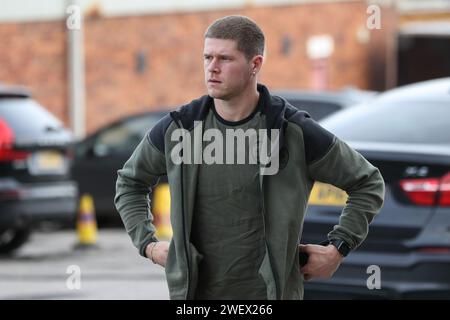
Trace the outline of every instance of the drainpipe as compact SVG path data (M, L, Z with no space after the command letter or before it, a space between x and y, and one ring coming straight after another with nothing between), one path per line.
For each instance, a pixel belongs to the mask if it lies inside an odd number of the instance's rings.
M85 79L84 50L83 41L84 43L83 30L83 21L81 5L79 0L68 0L66 10L66 25L68 45L67 55L68 67L68 100L70 124L76 139L82 139L85 135Z

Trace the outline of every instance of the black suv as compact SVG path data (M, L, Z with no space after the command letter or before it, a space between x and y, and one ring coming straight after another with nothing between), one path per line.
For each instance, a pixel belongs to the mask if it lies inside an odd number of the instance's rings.
M6 87L0 85L0 253L7 253L17 248L26 241L31 230L46 221L67 224L73 222L77 206L77 184L70 180L70 169L72 161L71 146L73 139L72 134L64 127L62 123L30 97L29 91L19 87Z

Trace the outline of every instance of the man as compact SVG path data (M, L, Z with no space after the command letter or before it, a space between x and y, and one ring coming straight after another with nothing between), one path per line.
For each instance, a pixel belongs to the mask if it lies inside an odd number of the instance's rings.
M318 277L331 277L347 253L361 244L368 232L368 226L381 207L384 195L384 184L380 173L358 153L313 121L308 114L297 110L281 98L271 95L266 87L257 83L257 76L263 64L264 36L259 27L250 19L240 16L228 16L214 22L205 32L204 53L204 71L208 94L167 115L144 138L118 174L115 202L127 231L141 254L165 268L171 299L303 299L303 281ZM335 185L347 192L350 197L342 213L339 224L329 232L327 245L308 244L298 245L310 191L316 180ZM156 239L152 216L148 207L149 190L157 183L158 178L167 174L170 187L173 237L170 243ZM267 133L271 143L269 161L262 163L260 141L256 144L258 162L251 161L254 149L249 138L239 145L228 144L225 140L231 134L242 133L251 130ZM225 155L209 153L216 161L189 162L188 153L198 160L207 155L213 135L217 143L215 152L220 153L222 146L226 146ZM305 265L300 267L299 252L309 257ZM235 161L241 154L245 154L245 163ZM276 167L269 173L264 171L275 163Z

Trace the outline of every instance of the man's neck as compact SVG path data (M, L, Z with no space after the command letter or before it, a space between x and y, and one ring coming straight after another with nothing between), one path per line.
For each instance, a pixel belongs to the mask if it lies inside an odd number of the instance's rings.
M215 108L220 117L228 121L235 122L244 119L250 115L255 109L258 103L260 93L256 89L250 93L251 94L246 93L232 99L228 100L214 99Z

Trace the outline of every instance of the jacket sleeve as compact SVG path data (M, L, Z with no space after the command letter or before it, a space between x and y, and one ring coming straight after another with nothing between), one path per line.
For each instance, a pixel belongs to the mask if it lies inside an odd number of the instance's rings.
M134 245L138 248L140 255L146 257L145 252L147 245L151 242L158 241L155 235L155 227L153 224L153 216L150 210L150 202L152 190L158 182L160 177L166 174L166 169L164 153L153 144L148 133L136 148L131 156L124 165L124 167L117 172L118 176L116 186L115 205L120 215L126 230L131 238Z
M339 219L339 223L328 234L328 240L339 239L343 240L353 249L359 246L367 236L369 225L382 206L384 199L385 185L379 170L370 163L359 153L350 147L344 142L326 130L309 117L304 117L302 127L304 135L305 149L309 175L312 180L331 184L347 192L348 199Z

